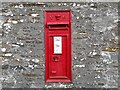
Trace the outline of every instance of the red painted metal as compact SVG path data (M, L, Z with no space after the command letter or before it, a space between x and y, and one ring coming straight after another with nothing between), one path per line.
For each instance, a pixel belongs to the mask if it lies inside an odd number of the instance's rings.
M45 23L45 51L46 67L46 74L45 81L48 82L72 82L72 78L71 61L71 11L69 10L50 10L52 11L47 10L44 14L45 18L44 25ZM62 38L59 40L58 39L59 43L61 39L61 42L59 45L60 50L56 49L60 52L58 53L56 53L54 49L55 49L55 44L54 37L58 37ZM60 46L60 44L61 45L61 49ZM61 53L60 51L61 50Z

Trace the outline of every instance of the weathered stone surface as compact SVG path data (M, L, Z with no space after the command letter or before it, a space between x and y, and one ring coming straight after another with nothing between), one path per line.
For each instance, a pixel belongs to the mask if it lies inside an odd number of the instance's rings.
M75 88L73 87L80 88L118 88L118 53L120 50L118 42L117 24L118 20L118 3L91 3L93 2L87 3L82 3L84 2L78 3L73 2L63 3L35 3L25 3L21 2L17 3L7 2L2 4L2 14L0 14L0 32L3 34L0 34L1 41L2 46L0 50L0 57L2 57L1 63L2 65L2 76L1 74L0 79L3 88L9 87L10 88L67 88ZM72 9L72 72L73 83L45 83L45 68L44 35L44 10L49 10L57 9L61 9L63 10Z

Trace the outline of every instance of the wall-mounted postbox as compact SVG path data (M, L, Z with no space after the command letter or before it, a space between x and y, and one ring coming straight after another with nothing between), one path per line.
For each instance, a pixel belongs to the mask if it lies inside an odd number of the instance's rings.
M44 21L45 27L45 49L46 65L46 82L71 82L72 78L71 71L71 11L67 10L53 10L49 11L45 11L45 15L44 13L45 19L45 23Z

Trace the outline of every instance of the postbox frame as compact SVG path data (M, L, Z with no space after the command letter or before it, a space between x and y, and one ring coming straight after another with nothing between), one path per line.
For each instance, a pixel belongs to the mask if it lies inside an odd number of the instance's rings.
M71 10L45 10L44 13L44 19L45 17L44 23L44 28L45 34L44 32L45 43L44 41L45 45L45 81L46 83L51 82L72 82L72 56L71 58L72 54L72 51L71 53L72 49L72 41L71 37L72 39L71 31L72 33L71 28ZM69 71L68 74L69 78L65 79L50 79L49 76L49 54L48 50L49 46L48 44L50 43L46 41L48 40L50 36L53 36L57 34L55 34L56 33L50 34L49 35L47 30L46 32L46 25L47 21L46 23L46 18L45 18L47 12L54 12L52 11L56 12L60 11L58 12L70 12L69 19L70 17L69 24L69 32L70 30L69 34L70 34L68 43L69 45L70 50L69 51L71 52L68 52L68 55L70 55L68 62L68 66L67 70ZM66 36L66 34L64 33L60 33L58 34L57 35L58 36Z

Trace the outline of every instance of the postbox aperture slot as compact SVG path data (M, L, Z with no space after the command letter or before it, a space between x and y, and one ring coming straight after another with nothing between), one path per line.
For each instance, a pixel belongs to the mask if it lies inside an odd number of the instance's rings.
M51 30L64 30L68 29L68 24L48 24L48 29Z

